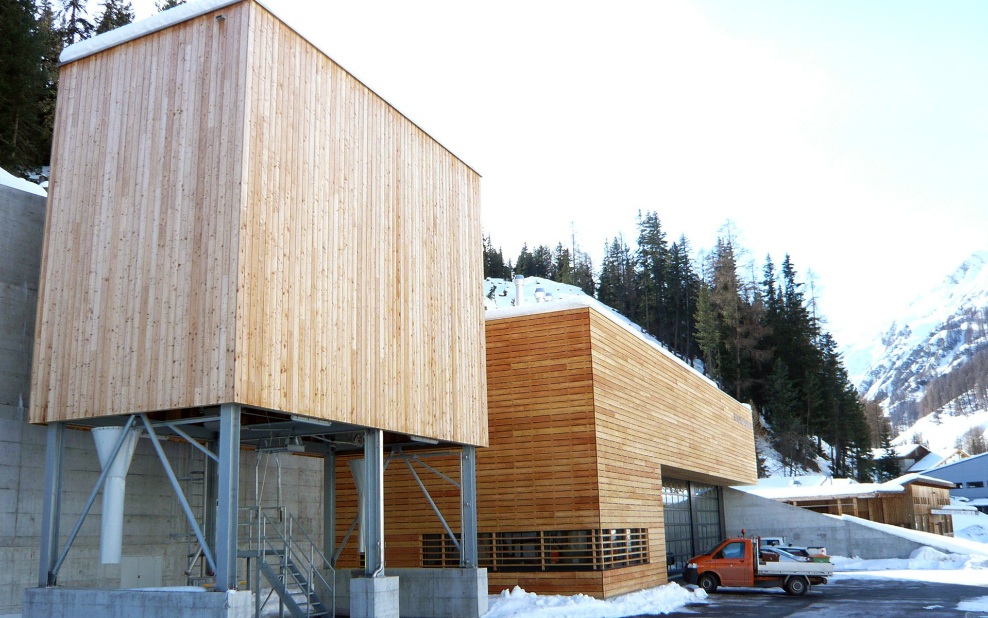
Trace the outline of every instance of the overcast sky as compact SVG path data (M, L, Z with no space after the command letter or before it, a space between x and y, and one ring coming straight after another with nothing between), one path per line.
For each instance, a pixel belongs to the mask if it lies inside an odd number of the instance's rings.
M571 230L598 267L605 241L621 233L632 244L637 211L656 210L671 240L685 234L695 250L711 248L726 220L732 220L759 271L768 253L779 263L788 251L802 276L812 270L820 308L841 345L859 343L887 325L907 302L941 280L973 252L988 245L988 2L687 1L589 3L501 0L495 2L265 0L278 14L482 175L483 228L512 260L522 245L570 243ZM136 0L139 18L153 12L151 0Z

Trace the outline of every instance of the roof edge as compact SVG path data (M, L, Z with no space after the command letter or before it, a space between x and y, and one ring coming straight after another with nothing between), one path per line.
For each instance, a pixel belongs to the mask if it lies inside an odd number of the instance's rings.
M242 0L200 0L195 2L189 2L82 41L70 45L61 52L59 59L61 64L70 63L111 48L137 39L224 7L244 1Z

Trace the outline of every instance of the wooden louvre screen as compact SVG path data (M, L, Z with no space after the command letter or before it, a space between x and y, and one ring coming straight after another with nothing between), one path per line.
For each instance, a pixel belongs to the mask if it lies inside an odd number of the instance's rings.
M478 533L478 550L479 566L498 572L564 571L599 571L644 564L649 562L648 530L644 528L609 529ZM422 539L422 566L427 567L455 567L459 565L459 551L447 534L423 534Z

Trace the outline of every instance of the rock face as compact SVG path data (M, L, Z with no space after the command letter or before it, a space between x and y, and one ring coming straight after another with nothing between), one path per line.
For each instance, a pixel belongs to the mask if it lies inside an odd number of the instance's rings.
M933 290L917 298L887 330L867 345L849 349L844 358L851 378L864 397L882 402L894 425L900 427L912 424L917 418L933 411L931 401L922 402L929 388L942 389L948 379L988 350L988 250L974 254ZM963 389L955 383L950 390L960 393L976 390L973 383ZM934 409L950 404L940 396Z

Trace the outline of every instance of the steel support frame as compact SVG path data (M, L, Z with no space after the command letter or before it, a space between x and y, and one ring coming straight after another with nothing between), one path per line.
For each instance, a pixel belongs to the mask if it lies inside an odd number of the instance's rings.
M237 556L240 434L241 426L241 406L237 404L223 404L220 409L219 458L217 465L218 475L215 551L215 590L220 591L235 590L237 582Z
M323 464L323 496L324 500L323 511L323 553L327 558L327 563L323 566L335 568L334 554L335 550L336 502L336 455L335 450L331 449L324 457Z
M366 548L365 559L365 576L370 577L382 577L384 572L384 475L383 430L370 428L365 430L364 455L365 494L364 505L367 528L364 532Z
M184 493L165 453L159 442L156 432L146 414L139 415L151 440L152 445L156 452L185 515L187 520L198 540L204 556L211 568L215 569L215 558L210 548Z
M42 501L42 513L41 549L39 571L39 587L47 587L55 584L53 570L58 557L59 529L61 514L61 499L63 475L64 435L65 428L63 423L51 422L47 427L46 459Z
M476 448L471 445L464 445L460 455L460 463L461 529L460 566L466 568L476 568L478 564L478 552L476 470Z

